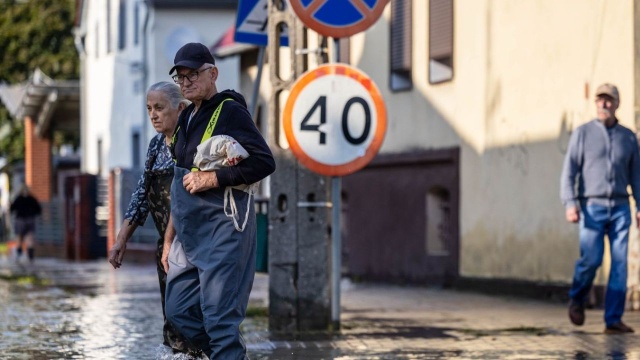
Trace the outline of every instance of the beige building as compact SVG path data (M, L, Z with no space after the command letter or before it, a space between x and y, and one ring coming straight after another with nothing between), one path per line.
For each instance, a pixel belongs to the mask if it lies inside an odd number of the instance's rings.
M637 131L640 84L638 50L640 1L611 0L392 0L377 23L366 31L348 39L348 52L340 55L367 74L376 82L386 101L388 120L386 137L379 154L369 167L344 178L345 206L345 266L352 275L375 279L397 279L421 282L446 282L459 276L569 283L578 254L578 227L565 222L563 207L559 199L559 180L563 158L571 131L595 116L593 93L601 82L617 83L622 96L618 115L622 124ZM241 91L251 94L256 68L251 61L255 53L244 53ZM270 93L268 71L263 71L261 107L266 106ZM631 256L637 257L637 232L632 232ZM632 275L638 274L637 261L630 261ZM267 121L263 110L261 122Z

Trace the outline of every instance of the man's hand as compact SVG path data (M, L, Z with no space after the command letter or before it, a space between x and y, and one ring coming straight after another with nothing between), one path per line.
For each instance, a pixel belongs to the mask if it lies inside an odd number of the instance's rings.
M108 260L115 269L117 269L121 266L126 249L126 240L122 242L119 236L115 243L111 249L110 248Z
M568 207L566 210L566 220L569 222L573 223L577 223L580 219L580 212L576 206L572 206L574 207Z
M218 187L218 182L216 174L214 171L200 171L196 172L191 172L183 177L183 185L189 193L194 194L201 191L207 190Z
M165 273L168 273L169 269L168 257L172 243L176 234L175 229L173 225L173 217L170 213L164 239L161 259L161 263L164 269Z

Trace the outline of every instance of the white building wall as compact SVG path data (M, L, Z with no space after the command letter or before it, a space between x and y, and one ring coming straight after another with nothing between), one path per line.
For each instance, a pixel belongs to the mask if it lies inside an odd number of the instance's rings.
M141 6L138 14L139 18L137 22L140 34L136 45L134 34L136 21L134 17L136 1L126 1L126 8L125 45L123 49L118 49L118 36L121 29L117 27L117 20L118 8L113 9L116 19L114 39L114 59L113 86L111 90L113 95L112 114L109 124L109 130L111 137L111 142L108 150L107 171L117 167L133 167L134 151L138 157L138 166L143 166L145 158L147 146L143 132L144 127L148 121L146 114L144 80L144 69L142 53L144 38L142 31L144 20L147 10L145 6ZM135 149L133 140L134 134L138 135L138 143Z
M86 81L84 81L86 98L83 99L84 113L82 139L82 171L97 174L100 161L101 157L103 166L108 159L105 150L109 148L111 140L109 125L112 114L113 93L114 77L113 79L114 63L113 48L111 53L107 54L107 19L106 12L107 0L86 1L86 19L84 19L87 32L85 43L86 56L83 64ZM98 154L98 141L102 142L102 153Z
M156 134L146 116L146 89L152 84L159 81L171 81L168 71L173 65L173 58L178 48L187 42L197 41L209 46L213 45L235 21L235 10L208 10L147 9L145 3L139 1L125 0L126 12L126 46L122 49L118 49L119 0L110 0L111 20L111 51L107 52L107 0L93 0L84 2L87 9L85 18L87 33L85 40L86 57L83 63L85 91L86 96L83 102L85 116L82 127L82 171L106 176L110 170L116 167L129 168L133 166L133 134L139 134L138 155L143 166L149 140ZM219 63L220 76L218 82L219 90L239 87L239 59L229 59ZM139 31L139 41L135 44L135 31ZM147 66L143 65L145 47ZM98 147L99 140L102 144L100 155ZM138 18L136 22L136 6Z

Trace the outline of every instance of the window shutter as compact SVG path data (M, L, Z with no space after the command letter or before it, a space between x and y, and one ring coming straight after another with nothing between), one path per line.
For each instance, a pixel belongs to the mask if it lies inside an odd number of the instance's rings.
M411 70L412 64L411 60L412 54L412 33L411 4L411 0L393 0L391 4L390 44L391 54L391 71L394 72L398 71L407 72Z
M432 59L438 59L452 56L453 50L453 0L430 0L429 7L429 57Z

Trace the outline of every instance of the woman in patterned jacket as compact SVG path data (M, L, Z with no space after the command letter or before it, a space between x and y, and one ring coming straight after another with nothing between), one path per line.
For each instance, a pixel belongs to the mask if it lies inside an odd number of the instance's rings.
M164 235L167 230L170 211L170 189L173 176L174 164L169 148L174 130L176 126L179 113L190 103L182 95L178 86L169 82L160 82L150 86L147 92L147 110L149 118L154 128L158 133L150 142L147 154L144 171L133 194L115 243L110 250L108 260L116 270L121 266L126 250L126 244L138 226L142 226L150 213L153 220L159 236L157 244L156 258L158 275L162 300L163 316L164 316L164 302L166 285L166 274L161 263ZM163 331L164 345L171 347L176 351L183 352L189 352L184 340L167 321L165 316Z

